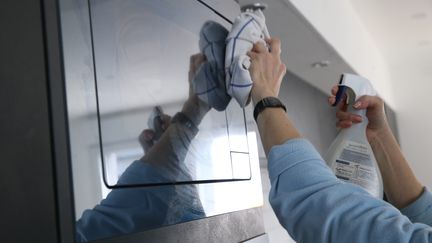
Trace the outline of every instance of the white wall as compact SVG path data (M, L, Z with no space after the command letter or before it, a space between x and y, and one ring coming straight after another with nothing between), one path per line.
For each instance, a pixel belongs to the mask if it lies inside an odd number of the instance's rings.
M285 0L288 4L292 4L310 23L349 65L358 73L372 81L376 89L383 98L387 101L390 106L394 107L393 91L388 66L377 46L352 7L350 1L342 0L334 0L330 1L324 0Z
M429 153L432 148L432 129L431 125L432 115L432 110L427 99L430 94L430 89L426 88L430 85L431 78L417 78L417 70L409 69L402 64L394 70L395 79L399 84L395 86L395 93L397 97L397 115L398 127L400 138L401 147L405 155L419 180L425 185L432 189L432 177L430 176L432 169L431 156Z
M380 94L396 113L401 146L404 153L421 182L428 187L432 187L432 179L429 175L432 168L429 157L429 151L432 147L432 129L429 124L432 116L427 100L432 73L430 63L425 61L421 54L404 52L397 49L388 50L393 43L388 41L402 42L397 38L398 30L401 40L404 34L399 29L411 25L418 29L421 23L411 23L402 21L409 21L410 11L415 9L416 2L410 2L410 10L399 9L400 15L408 20L393 21L385 12L390 10L395 16L392 6L397 4L390 1L385 9L373 9L377 3L373 0L370 9L360 9L358 5L364 1L357 1L357 5L353 5L353 1L339 0L328 1L324 0L283 0L295 7L354 70L371 80ZM377 11L375 18L371 18L371 11ZM422 76L418 74L425 73L427 68L427 74ZM419 63L419 58L424 61ZM396 63L394 57L398 57Z

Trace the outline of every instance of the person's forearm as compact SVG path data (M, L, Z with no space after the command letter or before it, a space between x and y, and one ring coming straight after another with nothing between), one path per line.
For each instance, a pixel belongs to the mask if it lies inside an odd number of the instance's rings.
M378 133L370 142L372 148L380 169L382 176L386 195L390 203L391 203L396 207L400 209L415 201L421 194L423 190L423 187L415 176L407 161L403 155L398 144L389 127L387 127Z
M267 108L258 115L257 122L258 128L260 133L262 142L267 156L270 150L274 145L278 145L282 144L286 141L292 139L301 137L300 134L289 119L283 109L279 108Z
M210 109L209 105L208 105L202 101L196 96L194 95L189 98L184 104L182 108L181 112L187 116L194 125L198 127L202 120L209 111Z

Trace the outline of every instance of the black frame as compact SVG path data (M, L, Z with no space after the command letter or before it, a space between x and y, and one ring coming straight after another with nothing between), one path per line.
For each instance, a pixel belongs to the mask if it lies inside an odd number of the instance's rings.
M101 126L101 119L99 102L98 83L95 52L94 43L94 35L92 20L92 13L91 0L87 0L88 12L89 16L90 32L91 48L92 52L93 72L94 85L96 94L96 111L97 123L99 138L99 150L101 162L102 174L103 181L105 186L109 189L132 188L142 188L158 186L188 185L189 184L207 184L212 183L231 182L246 181L251 180L251 169L249 165L250 178L234 179L217 179L205 180L183 181L177 181L157 183L136 184L118 185L110 185L107 180L106 175L105 161L102 129ZM202 0L194 0L201 4L220 17L225 21L232 25L234 23ZM249 154L248 152L230 151L230 155L233 153ZM243 107L243 117L244 121L246 121L246 117L245 110ZM247 136L247 126L246 122L245 123L245 136ZM249 164L250 166L250 159L249 157Z
M0 190L2 194L0 205L3 210L2 217L4 223L0 229L3 242L57 242L70 243L75 242L75 217L68 121L65 82L65 73L63 69L63 56L59 0L25 0L21 1L5 0L0 3L0 26L2 33L0 40L0 88L0 149L2 156L2 163L0 163ZM245 240L264 233L264 226L260 220L262 216L259 207L212 217L186 223L195 227L211 223L213 231L218 231L220 235L228 234L237 235L238 240ZM127 236L127 242L144 242L148 237L147 231ZM100 240L96 242L125 242L123 237ZM238 235L237 231L239 226L246 227L241 230L247 234ZM218 229L219 221L231 224ZM196 0L211 9L222 17L218 12L200 0ZM250 220L255 222L254 227L247 226Z
M5 212L1 216L5 223L1 229L3 242L74 242L74 222L72 184L70 170L69 142L63 69L59 20L59 8L57 0L23 1L8 0L1 3L0 24L2 35L0 44L1 52L1 68L2 89L1 102L2 123L0 135L3 158L0 178L5 181L0 184L1 191L3 192L1 205Z

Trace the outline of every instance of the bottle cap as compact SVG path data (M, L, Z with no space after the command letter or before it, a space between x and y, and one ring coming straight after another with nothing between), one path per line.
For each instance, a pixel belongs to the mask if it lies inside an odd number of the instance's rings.
M353 103L361 97L365 95L372 96L376 96L377 94L370 81L367 79L357 75L344 73L341 77L339 84L339 88L336 96L336 100L333 106L336 106L344 97L344 95L347 95L347 104Z

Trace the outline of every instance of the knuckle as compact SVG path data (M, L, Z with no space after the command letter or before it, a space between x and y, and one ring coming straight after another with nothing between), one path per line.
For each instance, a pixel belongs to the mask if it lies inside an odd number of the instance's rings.
M280 44L281 42L280 38L279 37L275 37L272 39L275 44Z

